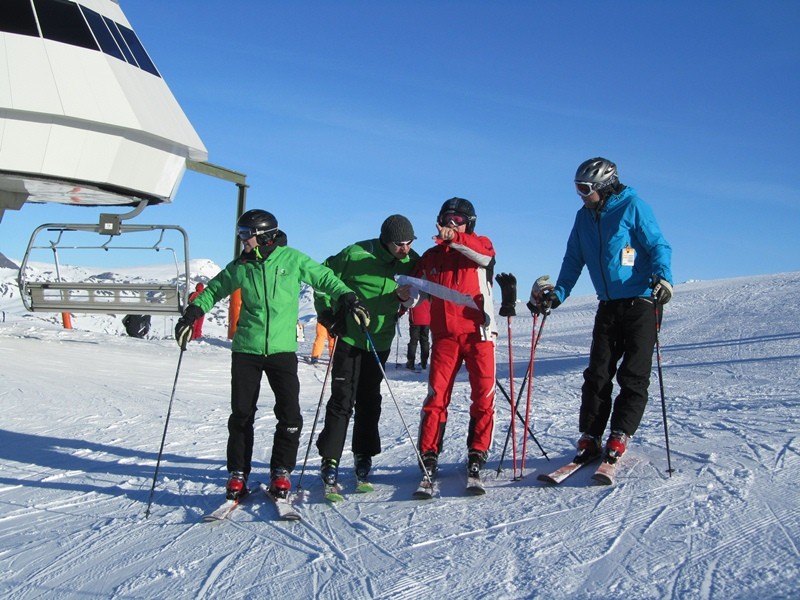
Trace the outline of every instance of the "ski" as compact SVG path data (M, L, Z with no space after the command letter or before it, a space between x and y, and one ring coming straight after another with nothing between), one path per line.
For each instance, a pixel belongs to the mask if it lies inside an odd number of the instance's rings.
M614 462L614 463L603 461L592 476L592 479L599 484L606 485L613 485L615 481L616 473L618 462Z
M233 511L239 506L239 500L227 500L218 507L218 508L210 513L203 515L202 520L205 522L213 523L222 521L228 518Z
M358 493L368 493L374 491L374 485L365 479L359 479L356 483L355 491Z
M413 495L417 499L432 499L435 492L435 484L431 479L427 477L423 477L423 478Z
M466 489L466 493L470 495L484 495L486 491L483 483L479 477L468 477Z
M345 499L341 493L341 487L337 484L330 485L328 484L324 484L324 496L327 501L334 503L340 502Z
M537 480L547 483L554 484L560 484L584 466L593 462L600 458L600 453L593 456L585 458L579 455L575 457L568 463L551 473L538 475Z
M291 498L279 498L270 493L269 488L266 484L260 482L259 487L264 493L274 504L281 519L289 521L298 521L302 519L301 514L296 510L291 501Z

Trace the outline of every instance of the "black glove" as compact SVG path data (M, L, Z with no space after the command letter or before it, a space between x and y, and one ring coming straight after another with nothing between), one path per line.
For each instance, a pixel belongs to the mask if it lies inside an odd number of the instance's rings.
M672 285L667 280L657 276L653 276L651 279L652 297L657 303L663 305L669 302L672 297Z
M344 314L342 310L335 314L330 309L326 309L318 314L317 321L325 327L331 337L338 337L344 334L346 330L346 325L344 321Z
M515 305L517 300L516 279L513 274L502 273L494 277L500 287L501 291L501 306L499 312L499 316L516 316Z
M193 326L194 322L204 316L202 309L198 306L194 304L189 304L180 318L179 318L175 327L175 338L180 348L184 351L188 342L192 336Z
M540 303L542 307L542 314L546 315L559 306L561 302L558 297L553 290L547 290L543 292L541 301Z
M531 312L536 315L542 314L543 315L549 315L551 311L559 306L561 302L556 294L551 290L546 290L541 293L538 303L534 303L530 300L526 305Z
M351 292L343 295L338 299L343 308L351 315L353 319L360 328L365 329L369 326L370 320L370 316L366 307L356 295L357 294Z
M551 310L560 305L560 301L554 293L554 286L549 281L549 275L544 275L537 278L532 287L529 301L526 305L531 312L536 315L542 314L546 315L550 314Z

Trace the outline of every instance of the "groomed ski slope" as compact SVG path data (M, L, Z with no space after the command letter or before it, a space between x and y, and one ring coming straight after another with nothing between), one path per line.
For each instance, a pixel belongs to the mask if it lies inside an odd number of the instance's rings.
M21 599L268 598L628 598L764 599L793 597L800 588L800 412L800 273L679 284L667 308L661 339L673 473L668 477L659 393L654 362L650 406L612 487L592 486L587 468L558 487L544 487L535 477L570 457L575 439L581 373L586 364L595 299L571 298L548 318L537 354L533 395L533 431L552 460L546 460L530 440L524 479L512 482L510 448L501 475L495 475L510 419L507 404L499 394L495 448L486 469L487 495L466 497L464 466L469 387L463 371L456 385L441 461L438 498L425 502L410 499L420 477L412 447L391 397L385 392L382 425L384 452L375 459L374 493L355 495L351 456L344 455L341 479L348 497L334 507L322 500L316 451L313 447L303 482L302 523L279 522L273 505L256 494L225 523L211 526L199 519L222 500L230 358L222 324L208 323L206 341L191 344L183 359L150 519L144 517L179 353L173 339L133 339L120 335L117 323L81 316L71 332L17 309L10 270L1 270L3 321L0 330L0 597ZM426 387L423 374L396 367L394 348L387 371L395 398L414 436ZM326 366L299 364L305 422L299 461L303 460ZM271 394L265 384L257 424L254 481L266 476L272 430ZM512 321L517 388L528 356L532 321L522 306ZM504 318L498 343L498 376L508 390L507 338ZM307 326L301 353L308 354L314 329ZM400 363L407 340L407 322L403 320ZM171 328L153 319L156 337Z

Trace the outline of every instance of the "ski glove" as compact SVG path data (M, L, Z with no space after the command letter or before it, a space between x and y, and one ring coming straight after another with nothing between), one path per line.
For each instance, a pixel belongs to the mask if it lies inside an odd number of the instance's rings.
M360 328L365 329L369 326L370 320L369 311L356 294L351 292L343 295L339 298L339 302L352 317L353 319Z
M501 290L501 306L499 312L500 316L505 316L507 317L516 315L515 306L517 298L516 279L513 274L500 273L495 278Z
M541 314L548 315L551 311L560 305L560 301L554 291L554 286L549 281L549 275L545 275L537 278L532 287L530 298L527 306L533 314Z
M672 285L666 280L658 276L653 276L651 280L652 298L659 304L663 305L669 302L672 297Z
M175 338L180 348L185 351L188 342L192 336L194 322L204 316L202 309L194 304L189 304L185 310L181 318L178 319L175 329Z
M325 309L318 314L317 318L318 322L324 326L331 337L338 337L345 333L346 329L346 325L343 317L344 313L341 311L335 314L329 309Z

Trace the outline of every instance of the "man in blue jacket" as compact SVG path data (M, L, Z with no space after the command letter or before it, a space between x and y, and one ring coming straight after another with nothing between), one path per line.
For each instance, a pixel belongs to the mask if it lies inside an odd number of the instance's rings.
M529 307L533 312L546 313L560 305L569 295L586 265L599 300L592 336L589 365L584 374L579 422L581 436L578 442L578 456L587 461L603 452L601 440L610 416L611 433L606 443L604 461L614 462L624 453L628 441L637 430L647 403L653 351L656 340L656 314L660 315L653 303L666 304L672 296L671 247L662 235L651 208L640 199L635 190L619 183L616 164L604 158L598 157L583 161L575 174L575 185L584 205L577 213L555 287L548 282L549 276L540 277L533 286ZM613 378L615 374L620 390L612 405Z

